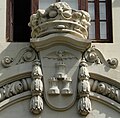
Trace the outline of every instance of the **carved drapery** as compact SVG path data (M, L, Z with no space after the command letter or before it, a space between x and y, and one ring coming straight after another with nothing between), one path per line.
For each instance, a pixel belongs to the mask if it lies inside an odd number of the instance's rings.
M41 113L43 109L43 101L42 97L43 91L43 87L42 76L43 78L42 70L41 69L39 60L35 60L33 65L32 76L33 81L32 81L31 85L31 89L32 97L30 103L30 109L32 113L37 114Z
M91 102L89 97L90 91L90 85L89 80L90 76L88 70L87 69L87 65L85 61L83 59L80 63L79 77L78 90L79 99L78 104L78 109L79 113L83 115L87 115L91 110Z

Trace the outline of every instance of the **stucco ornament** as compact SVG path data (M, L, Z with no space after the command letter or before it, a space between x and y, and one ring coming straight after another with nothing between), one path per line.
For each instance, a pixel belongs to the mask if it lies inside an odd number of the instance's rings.
M91 91L98 93L111 99L119 103L120 103L120 89L114 86L104 82L96 80L90 79Z
M5 68L6 68L20 64L27 62L31 62L35 60L36 58L36 54L35 49L34 51L31 47L28 47L21 49L14 58L9 56L5 56L1 61L1 65Z
M80 114L85 115L86 115L90 112L92 108L91 107L91 102L89 97L90 91L90 85L89 80L90 76L88 70L87 69L87 65L85 61L86 60L82 60L80 63L79 77L78 90L79 97L78 106L78 110Z
M43 89L43 84L41 78L42 80L43 75L42 74L42 70L41 69L39 60L35 60L34 62L32 74L32 78L33 80L31 84L31 89L32 97L30 103L30 109L32 113L37 114L41 113L41 112L43 109L43 101L42 97Z
M71 85L72 81L71 77L68 76L66 72L67 65L65 64L64 60L71 59L75 59L76 57L72 55L69 51L65 50L64 51L61 50L53 52L46 57L43 58L45 58L54 59L58 61L55 63L55 72L54 76L49 79L50 85L49 85L50 87L48 93L52 95L53 93L53 95L58 94L65 94L67 95L72 94L72 90ZM60 82L61 80L63 84L63 87L61 91L60 90L58 86L58 85Z
M71 106L73 106L76 100L77 94L77 80L79 65L79 59L81 55L80 51L79 53L78 51L79 55L75 55L77 54L76 51L72 50L72 51L68 48L64 46L60 46L56 47L52 47L52 49L50 49L44 50L40 52L40 56L41 60L43 73L44 77L43 81L44 83L44 99L46 103L51 109L59 111L67 110L71 108Z
M110 68L115 69L117 68L118 64L118 59L114 58L110 58L106 60L102 53L100 53L102 52L98 50L95 46L91 46L84 54L85 59L88 63L89 61L89 64L94 64L92 63L99 64L103 64Z
M30 90L31 80L31 78L23 78L25 79L18 80L10 83L2 86L1 88L0 86L0 102L1 102L9 98L21 93L26 91Z
M88 33L88 31L87 30L90 24L90 20L91 20L89 13L85 12L87 11L79 10L74 10L65 2L57 2L52 4L45 10L38 9L37 13L32 15L30 18L30 21L28 25L30 26L32 30L31 35L32 38L38 38L42 37L46 35L50 35L48 34L53 33L61 32L61 31L66 33L67 32L78 35L79 37L83 39L87 39Z

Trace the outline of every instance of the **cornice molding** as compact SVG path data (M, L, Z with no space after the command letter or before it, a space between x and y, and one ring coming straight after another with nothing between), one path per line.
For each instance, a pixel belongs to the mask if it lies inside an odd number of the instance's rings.
M87 40L83 40L83 39L71 34L65 33L64 33L60 32L62 33L50 34L48 35L50 36L45 36L41 38L31 38L30 42L32 47L37 51L41 51L49 48L55 46L60 45L64 45L79 51L83 52L87 49L90 48L91 44L91 41L86 39Z

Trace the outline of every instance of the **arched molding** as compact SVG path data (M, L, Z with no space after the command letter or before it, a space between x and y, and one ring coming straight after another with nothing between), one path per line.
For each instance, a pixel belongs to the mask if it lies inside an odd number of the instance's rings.
M115 72L115 69L114 72L116 75L116 76L112 77L114 76L111 77L108 72L108 75L103 75L101 71L101 73L99 72L97 72L97 68L94 74L94 72L90 72L90 79L97 80L101 82L104 82L113 86L118 87L116 88L120 89L120 82L118 78L117 77L117 74L119 78L120 77L120 73L119 72ZM101 68L101 70L102 70L102 69Z
M12 66L8 68L2 69L0 72L0 87L6 85L4 84L8 84L17 80L20 80L22 78L26 78L31 76L32 67L32 63L30 61L29 63L25 63L18 65Z
M95 73L90 73L91 77L89 81L90 82L91 90L91 91L101 96L103 96L107 99L109 99L113 101L118 103L119 104L118 106L120 107L120 83L116 81L111 78L106 77L99 74L99 75ZM112 103L111 101L110 103Z
M90 99L94 100L103 104L104 104L117 111L120 112L120 104L116 102L115 101L108 98L104 96L94 92L91 92L90 95Z
M28 99L32 98L31 97L31 92L29 91L24 92L22 93L9 98L1 102L0 103L0 111L4 110L5 108L9 107L9 106L21 101Z
M95 73L94 73L90 71L89 70L90 74L90 84L91 86L90 99L92 99L107 105L108 106L109 106L113 109L114 109L119 112L120 112L120 83L112 77L104 76L96 71ZM14 83L18 81L23 81L22 79L30 78L31 76L32 68L32 64L30 61L29 63L25 63L18 65L13 66L2 70L1 71L0 87L2 88L3 86L8 85ZM2 101L0 103L0 111L9 106L15 103L26 99L30 99L31 97L30 87L31 83L29 83L29 88L24 91L24 90L17 94L16 93L14 94L13 92L13 96L7 97ZM95 82L96 80L97 82L96 86L98 86L99 83L102 83L106 85L104 86L110 86L111 88L115 88L115 90L119 91L117 95L117 99L116 100L116 96L112 98L110 94L109 96L109 93L104 94L97 89L95 90L93 90L91 80ZM113 93L112 95L116 95L116 92L115 94Z
M6 68L0 71L1 75L0 76L0 110L6 106L13 103L13 101L16 102L16 100L21 99L23 98L22 94L24 95L25 92L30 91L31 85L31 76L32 66L31 62L29 63L25 63L18 65L12 66L8 68Z

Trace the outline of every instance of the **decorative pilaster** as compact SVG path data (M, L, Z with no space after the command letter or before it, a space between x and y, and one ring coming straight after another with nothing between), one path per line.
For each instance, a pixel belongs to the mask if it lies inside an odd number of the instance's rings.
M32 97L30 103L30 109L32 113L37 114L41 113L43 109L43 101L42 97L43 89L43 84L42 80L41 80L43 76L42 71L41 69L39 60L38 60L34 61L34 62L32 74L32 78L33 80L31 86Z
M80 64L79 78L78 91L79 97L78 106L78 110L81 115L87 115L91 110L91 102L89 97L90 91L90 85L89 80L90 76L88 70L87 69L87 65L85 61L83 59Z

